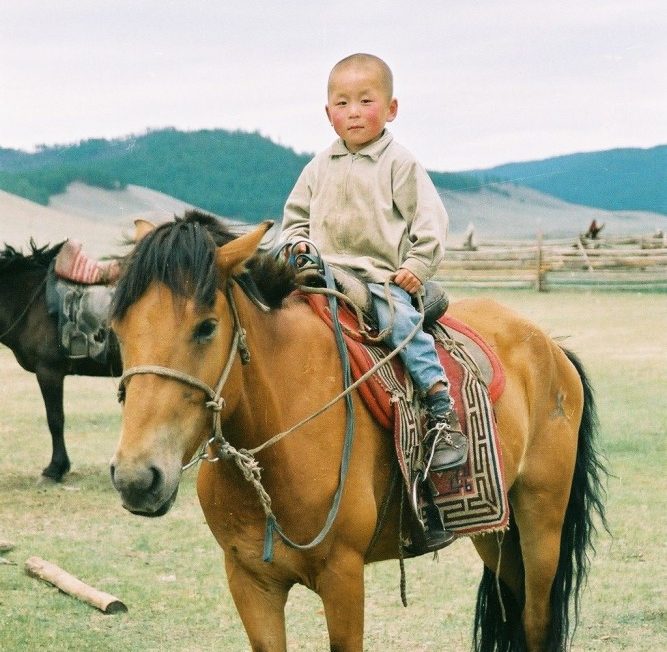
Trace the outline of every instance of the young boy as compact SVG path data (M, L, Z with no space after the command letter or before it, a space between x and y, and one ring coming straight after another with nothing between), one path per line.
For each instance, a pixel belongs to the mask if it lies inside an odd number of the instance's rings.
M422 291L423 283L435 274L443 256L448 217L440 198L427 173L409 152L395 142L384 126L396 118L398 105L393 95L392 72L384 61L370 54L354 54L336 63L329 76L326 114L339 139L306 165L285 205L281 240L307 238L313 242L326 262L351 269L368 282L374 299L380 330L392 323L391 311L385 295L384 282L389 280L395 311L392 330L386 341L394 348L413 330L421 316L412 303L412 296ZM428 416L426 442L432 470L442 470L462 465L467 460L468 442L461 430L448 390L448 381L438 358L432 336L421 330L399 354L417 389L423 392ZM444 530L440 516L433 514L427 518L426 549L436 549L448 543L452 535Z

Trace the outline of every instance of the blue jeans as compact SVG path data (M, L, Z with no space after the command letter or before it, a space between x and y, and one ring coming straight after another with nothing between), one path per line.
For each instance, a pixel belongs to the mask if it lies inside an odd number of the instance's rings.
M414 384L419 391L425 392L440 380L449 386L446 375L437 355L433 337L422 329L419 329L415 336L398 354L401 359ZM394 349L414 330L420 319L420 313L414 308L409 294L396 285L390 283L389 287L394 300L394 308L395 312L392 331L385 337L385 342ZM369 287L373 297L378 319L378 326L381 331L391 324L391 315L388 302L385 296L385 285L376 283L368 283Z

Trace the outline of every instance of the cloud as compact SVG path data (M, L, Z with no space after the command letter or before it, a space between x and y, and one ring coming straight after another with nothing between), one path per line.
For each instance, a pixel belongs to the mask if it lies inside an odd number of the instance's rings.
M193 129L202 127L256 130L300 151L317 151L335 136L323 116L325 79L333 62L354 51L370 51L383 56L394 69L400 117L391 127L398 137L432 169L462 169L589 148L600 149L624 145L645 146L667 141L665 84L659 83L667 66L667 44L663 4L653 0L569 1L482 0L474 3L432 0L408 4L394 0L359 4L346 0L324 5L293 0L276 3L249 1L239 4L207 2L203 0L94 3L82 0L26 0L3 7L3 36L0 40L0 79L6 101L0 102L0 146L28 148L38 143L71 142L83 138L119 136L161 126Z

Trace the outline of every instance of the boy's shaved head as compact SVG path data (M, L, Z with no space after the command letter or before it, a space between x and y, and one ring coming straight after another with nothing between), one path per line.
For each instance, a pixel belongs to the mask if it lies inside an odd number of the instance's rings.
M363 53L357 53L348 56L336 63L330 73L328 83L328 93L331 92L333 78L336 73L348 67L363 67L373 69L377 74L380 82L386 93L388 99L392 99L393 95L393 75L391 70L387 64L381 59L374 55Z

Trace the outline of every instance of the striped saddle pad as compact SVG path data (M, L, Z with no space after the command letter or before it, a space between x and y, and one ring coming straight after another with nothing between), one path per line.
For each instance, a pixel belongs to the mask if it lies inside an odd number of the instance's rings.
M446 527L460 535L470 535L486 531L501 530L508 526L509 512L502 466L502 460L492 403L499 398L504 388L504 375L499 359L478 334L460 321L445 315L429 330L434 337L439 356L449 379L459 419L470 441L469 456L466 464L458 469L430 474L429 483L436 494L435 502L441 512ZM407 491L411 492L416 474L421 464L424 414L400 362L396 356L357 388L378 423L394 434L397 457ZM365 345L355 316L343 305L339 305L339 318L348 349L353 379L357 379L389 353L384 345ZM318 294L305 294L305 298L317 314L331 326L331 317L326 297ZM420 495L416 506L419 511L425 507Z

